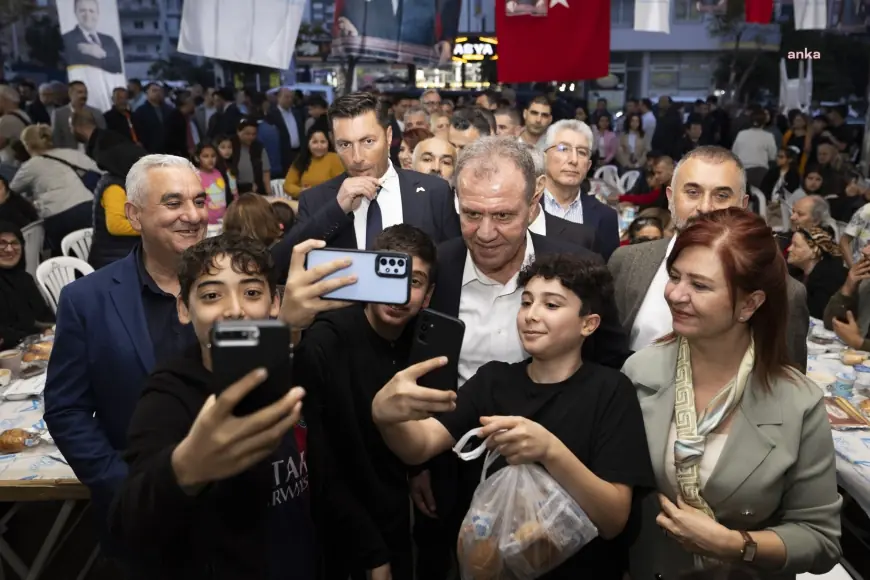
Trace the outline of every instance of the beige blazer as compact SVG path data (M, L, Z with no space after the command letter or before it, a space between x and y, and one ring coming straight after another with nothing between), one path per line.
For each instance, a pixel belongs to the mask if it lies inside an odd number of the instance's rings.
M833 441L821 390L802 375L792 372L789 377L775 380L769 394L752 378L734 415L728 437L719 459L702 492L721 524L733 530L771 530L779 535L787 549L787 563L781 571L763 574L766 580L793 580L796 574L807 572L819 574L829 571L840 559L840 512L842 500L838 493ZM677 346L676 342L642 349L627 360L623 371L635 384L640 402L658 490L676 502L674 487L665 476L665 452L674 411ZM632 580L653 580L655 574L661 574L664 580L673 580L693 567L693 557L660 531L654 519L661 509L654 493L643 500L641 532L631 551L630 566Z
M635 151L636 162L633 166L630 161L631 150L630 150L627 133L622 133L619 138L616 159L620 166L625 168L640 169L644 167L648 150L646 140L640 137L636 138Z
M621 323L625 331L629 335L642 303L659 267L664 260L670 239L664 239L617 248L609 260L608 267L614 279L615 299ZM790 362L804 373L806 369L807 351L806 342L809 329L809 313L807 305L806 290L803 284L788 275L787 284L789 311L787 334L787 349Z

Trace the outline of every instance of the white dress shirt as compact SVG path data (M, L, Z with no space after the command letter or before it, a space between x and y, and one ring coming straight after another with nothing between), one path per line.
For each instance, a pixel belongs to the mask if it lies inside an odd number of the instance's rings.
M655 115L650 111L645 112L641 118L642 126L647 147L650 147L652 142L653 136L656 128L657 122Z
M669 243L665 255L647 291L632 327L630 337L630 347L632 351L637 351L650 345L657 339L673 331L672 324L672 315L664 297L665 288L668 280L668 274L666 270L666 261L674 246L676 239L675 235Z
M381 211L383 229L403 223L402 200L398 175L390 161L387 171L380 180L382 188L377 197L378 204ZM367 198L363 198L359 207L353 212L354 218L354 228L358 249L366 249L367 214L370 202Z
M543 208L541 208L538 213L535 219L530 225L528 229L533 233L538 234L536 235L546 236L546 225L545 212Z
M522 346L516 322L521 303L522 289L517 287L518 273L503 285L489 278L479 271L473 262L471 254L467 251L463 275L459 309L459 317L465 324L466 328L459 361L459 383L460 387L477 372L480 367L490 361L500 361L510 363L520 362L529 356ZM523 266L528 265L534 258L534 250L531 235L527 232Z

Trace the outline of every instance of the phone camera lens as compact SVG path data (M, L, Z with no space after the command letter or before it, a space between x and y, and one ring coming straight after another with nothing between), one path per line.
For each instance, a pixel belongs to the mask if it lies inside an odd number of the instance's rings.
M404 267L405 261L400 259L401 260L397 260L397 265L401 268L403 268Z
M387 260L386 258L382 258L380 259L380 263L382 266L386 266L387 264Z
M394 259L389 259L389 264L390 266L394 266L396 264L396 260Z

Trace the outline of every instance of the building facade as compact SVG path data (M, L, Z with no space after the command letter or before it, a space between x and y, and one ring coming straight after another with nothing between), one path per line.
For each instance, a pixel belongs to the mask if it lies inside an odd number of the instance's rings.
M148 79L148 69L158 60L165 60L172 56L185 56L176 52L180 26L183 0L117 0L127 78Z

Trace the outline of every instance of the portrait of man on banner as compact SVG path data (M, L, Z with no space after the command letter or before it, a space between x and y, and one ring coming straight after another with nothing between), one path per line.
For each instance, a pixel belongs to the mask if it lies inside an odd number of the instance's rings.
M98 68L110 73L122 73L123 69L121 52L115 39L111 36L98 31L100 15L100 0L74 0L73 4L76 26L69 30L63 32L65 56L68 66L90 66Z
M333 50L337 55L375 58L389 61L410 63L425 66L450 62L452 55L452 43L457 34L461 0L336 0L335 19L333 29Z
M506 3L506 15L511 16L524 15L543 16L547 16L548 4L547 0L509 0Z

